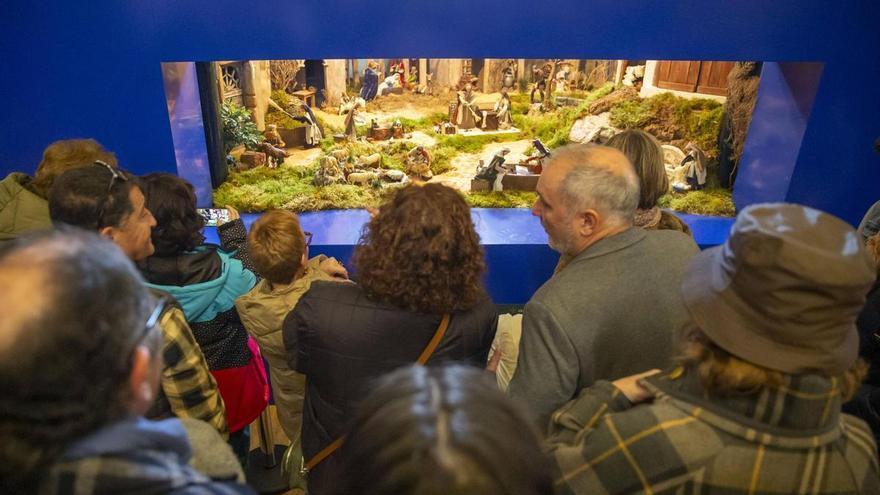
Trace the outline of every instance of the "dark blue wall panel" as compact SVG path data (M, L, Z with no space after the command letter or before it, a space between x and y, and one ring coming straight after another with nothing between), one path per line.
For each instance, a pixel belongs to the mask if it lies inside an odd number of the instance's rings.
M880 135L880 99L876 90L880 75L880 9L874 1L742 0L734 3L717 0L654 1L628 0L518 2L445 0L436 2L311 0L286 1L92 0L88 2L4 0L0 5L0 59L4 64L0 83L0 175L13 170L32 172L46 144L61 138L93 137L117 153L123 166L135 172L177 171L160 62L229 59L411 57L531 57L807 61L825 64L798 152L788 155L787 191L773 189L773 197L817 206L855 223L869 204L880 196L880 157L871 150L873 140ZM517 302L548 273L556 256L539 243L512 239L507 246L484 237L490 262L491 289L501 302ZM737 186L737 195L745 204L755 199L763 181L781 181L760 173L761 152L748 154L742 169L750 171ZM332 254L347 258L352 243L325 244ZM794 75L783 82L793 89L810 81ZM353 224L320 227L326 232L351 231ZM710 235L722 240L726 225L713 226ZM769 122L768 133L782 120Z
M880 100L877 95L880 14L875 1L834 2L782 0L702 1L694 0L646 2L638 0L511 2L449 0L444 2L305 0L294 1L94 0L87 2L6 0L0 4L0 56L5 70L0 82L3 105L0 114L0 173L15 170L32 171L44 146L55 139L83 136L96 138L118 154L124 166L137 172L177 170L160 69L161 61L236 59L420 56L565 57L660 59L709 59L822 62L826 65L786 198L813 205L855 221L866 206L877 197L876 186L880 181L880 159L871 150L871 141L880 134Z

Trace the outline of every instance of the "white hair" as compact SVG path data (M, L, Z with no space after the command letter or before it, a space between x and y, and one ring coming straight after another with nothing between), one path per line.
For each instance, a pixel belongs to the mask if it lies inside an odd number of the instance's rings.
M632 166L623 154L612 148L602 146L581 144L566 146L553 151L551 162L569 162L572 166L560 184L560 194L563 202L570 210L579 211L589 208L597 210L610 218L623 223L631 223L639 203L640 193L638 178ZM617 173L604 165L610 161L608 157L598 155L611 151L619 155L630 167L622 173Z

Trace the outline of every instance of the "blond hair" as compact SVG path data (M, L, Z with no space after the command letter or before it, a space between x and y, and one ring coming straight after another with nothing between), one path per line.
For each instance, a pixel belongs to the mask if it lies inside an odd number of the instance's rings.
M31 186L33 192L44 198L48 197L49 191L57 178L66 171L90 165L99 160L113 167L117 167L117 160L114 154L104 149L102 145L93 139L70 139L57 141L51 144L44 150L42 159L36 170Z
M302 258L306 250L305 237L296 214L286 210L271 210L260 217L252 226L248 236L248 245L250 256L258 274L270 282L276 284L286 284L292 282L302 267Z
M739 395L749 395L759 392L763 387L778 388L784 384L785 376L783 372L766 368L746 361L734 356L714 343L698 329L691 329L686 333L684 352L680 359L681 364L695 371L704 389L720 396ZM842 401L847 401L855 394L867 372L867 366L862 359L858 359L849 370L832 377L839 381Z

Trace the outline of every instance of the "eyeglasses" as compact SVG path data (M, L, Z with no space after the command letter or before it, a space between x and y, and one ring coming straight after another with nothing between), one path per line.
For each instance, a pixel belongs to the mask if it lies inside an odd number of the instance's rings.
M128 177L121 171L116 169L105 162L101 160L95 160L94 165L98 166L102 166L106 168L111 174L111 178L107 189L107 193L110 192L116 180L124 181L128 181Z
M305 237L305 244L307 247L311 245L313 234L309 232L304 231L303 233Z
M147 319L143 327L140 331L133 345L133 349L137 347L146 337L150 331L158 325L161 316L167 306L168 300L165 296L159 297L155 307Z
M104 219L105 214L108 204L113 186L117 180L124 182L128 181L129 179L124 172L118 170L101 160L95 160L93 165L106 168L111 173L111 178L105 196L101 199L100 206L98 210L97 220L98 226L96 227L101 228L106 226Z

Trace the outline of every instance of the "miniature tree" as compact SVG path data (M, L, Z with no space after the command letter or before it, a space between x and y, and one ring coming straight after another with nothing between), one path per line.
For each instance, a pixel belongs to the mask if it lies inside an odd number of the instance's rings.
M305 66L305 60L270 60L270 77L272 88L287 91L296 78L297 73Z
M549 110L553 108L553 101L552 97L554 89L555 77L557 66L563 59L551 59L551 69L545 83L546 90L544 96L543 107L545 110Z

